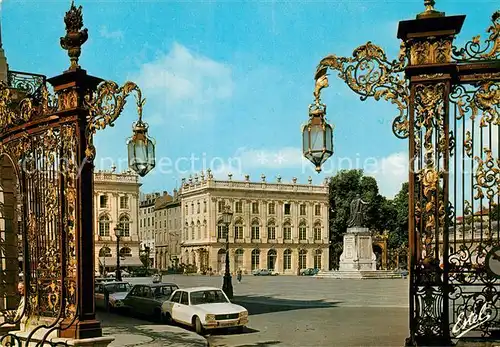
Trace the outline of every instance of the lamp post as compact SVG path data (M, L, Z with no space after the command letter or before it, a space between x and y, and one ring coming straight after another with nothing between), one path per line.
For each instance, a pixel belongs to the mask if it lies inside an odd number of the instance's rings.
M120 266L120 238L122 233L122 229L120 226L116 226L114 230L115 231L116 241L116 252L117 256L116 265L116 270L115 275L116 281L122 281L121 271Z
M229 244L229 226L232 220L233 214L229 205L225 205L224 210L222 214L223 220L223 224L225 225L226 233L226 247L225 252L226 250L225 265L225 273L223 277L223 284L222 288L224 292L229 299L233 299L233 292L232 279L230 271L230 267Z
M352 56L342 57L332 54L321 59L315 73L314 103L309 106L309 124L303 130L304 155L315 164L318 171L325 158L333 153L330 141L331 128L325 123L326 106L320 99L322 89L328 87L327 70L331 70L364 100L370 97L391 102L398 111L392 123L392 129L397 138L408 140L409 186L408 195L409 325L409 336L405 341L406 346L453 346L453 339L460 337L455 328L461 324L463 312L459 307L471 296L463 286L470 284L456 279L458 272L477 270L476 293L489 292L490 286L495 280L489 272L451 263L452 255L449 246L471 254L478 249L490 249L492 242L484 228L478 229L478 243L473 247L456 238L456 225L461 224L455 213L456 209L471 219L486 203L492 209L499 198L500 190L492 189L488 174L498 171L498 149L491 136L499 131L498 112L500 101L500 10L493 13L485 38L476 35L462 47L457 46L455 40L465 21L465 15L448 16L434 9L435 0L424 0L425 10L414 19L399 21L397 36L401 41L399 55L395 60L388 59L383 49L370 41L354 50ZM480 341L492 341L498 332L498 324L474 326L471 335L481 336ZM460 163L474 161L470 170L464 170ZM467 186L460 182L473 182Z

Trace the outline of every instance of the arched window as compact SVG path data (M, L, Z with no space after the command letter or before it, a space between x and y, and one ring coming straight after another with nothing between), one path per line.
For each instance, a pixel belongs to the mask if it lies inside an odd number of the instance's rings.
M124 215L125 216L120 217L119 223L121 230L121 236L126 237L130 237L130 221L128 217Z
M286 249L284 252L283 261L283 269L286 270L291 270L291 262L292 252L290 249Z
M321 260L322 256L322 250L319 249L315 251L314 258L314 268L317 269L321 269L322 264Z
M276 250L272 249L268 251L267 256L267 269L270 270L274 271L276 262L277 254Z
M307 251L305 250L300 250L299 253L299 269L306 269L307 267Z
M225 267L225 257L226 253L224 249L219 249L217 256L217 269L220 274L224 273Z
M99 257L111 257L111 251L109 247L102 247L99 251Z
M203 222L203 231L204 239L208 239L208 232L207 223L205 219Z
M201 224L198 220L197 222L197 239L200 240L201 240ZM198 204L199 206L199 203Z
M235 268L238 269L244 268L243 267L243 257L244 253L243 249L237 249L235 252Z
M191 239L194 240L195 238L195 226L194 222L191 222Z
M303 220L299 225L299 240L306 240L307 236L307 229L306 224Z
M322 239L321 234L321 224L318 222L316 222L314 226L314 240L317 241Z
M259 269L260 263L260 250L256 249L253 249L251 255L251 271Z
M267 238L270 240L275 240L276 238L276 229L274 221L269 221L268 224L267 228L268 234Z
M109 236L110 234L110 221L108 216L104 215L99 218L99 236Z
M251 232L251 236L252 240L256 240L260 239L260 229L258 220L254 220L253 222L252 220Z
M283 224L283 236L284 240L291 240L292 238L292 234L290 221L289 223L288 221Z
M243 239L243 224L241 219L240 219L235 222L234 231L235 235L235 239Z
M225 226L222 222L223 221L219 221L217 225L217 239L220 240L224 240L226 239Z
M124 247L120 249L120 257L130 257L132 256L131 249L127 247Z
M185 240L189 240L189 235L188 228L189 226L187 222L186 221L184 230Z

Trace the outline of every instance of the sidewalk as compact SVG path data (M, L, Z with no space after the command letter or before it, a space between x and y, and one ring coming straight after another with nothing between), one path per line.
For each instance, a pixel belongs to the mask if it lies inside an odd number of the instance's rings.
M141 320L135 318L101 312L98 312L97 317L101 322L104 336L113 336L115 339L108 347L125 347L130 346L153 347L167 346L178 347L207 347L208 343L206 339L192 331L186 330L180 327L153 323Z

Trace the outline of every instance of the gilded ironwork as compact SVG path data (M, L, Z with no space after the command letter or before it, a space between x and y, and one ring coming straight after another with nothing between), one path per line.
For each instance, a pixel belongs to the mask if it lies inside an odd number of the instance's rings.
M388 60L383 49L369 42L353 50L353 57L339 57L335 55L330 55L322 59L318 65L316 75L317 83L314 95L316 100L319 101L321 89L327 87L328 83L324 84L324 70L329 69L338 71L338 76L355 92L361 95L360 99L365 101L368 97L372 97L377 101L383 99L396 105L399 111L399 115L394 119L393 126L393 130L397 137L402 138L408 137L408 118L407 114L408 102L408 84L402 73L406 67L407 61L406 47L402 45L398 59L393 61Z
M90 117L86 131L86 136L89 141L86 151L87 158L91 160L95 157L95 148L92 141L93 135L98 130L104 129L108 126L113 127L116 120L121 113L127 101L127 97L133 92L135 92L138 117L138 124L142 122L142 112L145 101L139 88L134 82L127 82L121 87L116 83L112 81L106 81L101 83L93 94L86 95L84 102L90 113Z
M474 36L471 40L467 42L463 48L459 48L454 46L452 51L453 57L457 62L478 61L500 59L500 10L497 10L491 17L492 24L488 27L487 32L489 34L488 38L484 41L484 45L481 44L481 39L480 35Z
M46 81L46 77L43 75L35 74L31 74L23 72L17 71L10 71L9 69L7 76L7 85L15 90L24 92L25 94L33 96L45 85Z
M451 61L452 37L448 37L444 38L440 37L440 38L413 40L408 40L407 43L410 49L410 65L420 65L438 63L446 63Z
M88 39L88 29L83 28L83 21L82 6L76 7L73 0L70 9L65 15L64 20L66 27L66 35L60 38L60 44L62 48L68 51L68 55L71 63L69 70L74 70L80 68L78 61L81 54L81 47Z

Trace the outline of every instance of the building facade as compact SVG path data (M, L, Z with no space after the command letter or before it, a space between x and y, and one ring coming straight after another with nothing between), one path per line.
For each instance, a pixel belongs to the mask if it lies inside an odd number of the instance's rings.
M185 264L195 264L200 272L209 269L222 274L225 266L225 227L222 223L222 213L225 204L229 204L234 214L232 222L229 226L229 241L231 273L241 269L245 274L257 269L271 269L282 274L298 274L300 269L313 268L329 270L328 185L313 185L310 178L308 184L298 184L295 177L291 183L283 183L279 177L276 183L267 182L265 176L261 176L261 182L251 182L248 174L243 181L235 181L230 174L228 180L215 180L209 170L206 175L202 174L183 182L180 192L182 221L181 244L181 262Z
M138 176L131 170L116 174L114 166L111 171L98 171L94 173L94 220L96 233L95 238L95 270L100 273L116 270L117 253L120 257L121 267L130 269L142 265L139 255L140 238L138 233L139 189L140 185ZM116 227L121 227L121 234L118 253L117 250L117 238L115 232Z
M161 270L166 270L170 267L174 267L179 266L181 226L181 204L178 191L174 189L173 196L165 192L164 195L156 199L155 208L155 263L157 268Z
M162 195L158 192L146 194L141 194L141 198L139 204L139 235L141 242L141 251L145 251L149 252L150 267L156 267L155 260L155 232L156 234L155 223L157 227L157 224L155 218L155 203L158 198Z

